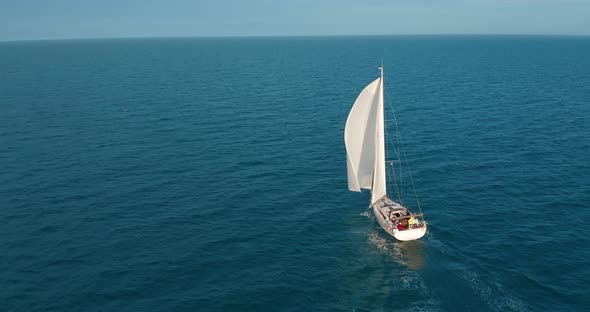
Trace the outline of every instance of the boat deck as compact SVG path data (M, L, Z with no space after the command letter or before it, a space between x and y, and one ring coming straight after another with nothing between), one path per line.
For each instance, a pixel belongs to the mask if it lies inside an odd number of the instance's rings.
M396 202L395 202L388 198L384 198L373 205L372 206L379 224L384 230L397 239L402 241L418 239L424 235L427 226L422 213L416 214L412 213L409 209ZM409 224L410 218L414 218L417 222L417 224ZM403 224L403 229L399 229L395 226L399 223Z

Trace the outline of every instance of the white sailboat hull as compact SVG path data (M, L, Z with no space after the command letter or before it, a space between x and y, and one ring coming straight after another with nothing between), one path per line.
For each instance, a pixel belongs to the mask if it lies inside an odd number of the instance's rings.
M425 235L426 231L426 225L423 226L423 227L415 229L409 229L402 231L394 230L393 237L401 241L410 241L419 239Z
M372 206L375 217L383 230L396 239L400 241L410 241L419 239L424 236L427 230L427 226L426 222L422 222L419 227L410 228L402 230L399 230L393 226L388 220L389 212L393 207L401 209L408 209L400 205L389 200L384 201L386 202L379 202Z

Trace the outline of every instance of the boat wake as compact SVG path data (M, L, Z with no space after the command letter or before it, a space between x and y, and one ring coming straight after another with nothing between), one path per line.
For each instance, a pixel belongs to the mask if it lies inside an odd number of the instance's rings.
M368 211L365 211L359 214L359 215L372 219L372 214L370 210L366 210Z
M380 252L390 256L393 261L409 269L395 271L397 283L402 291L415 291L420 295L421 299L414 302L404 309L408 311L435 311L439 310L440 305L438 301L427 287L417 270L423 266L422 247L423 243L420 241L401 242L392 240L388 237L382 237L384 236L376 230L369 234L368 242L376 247Z
M494 311L527 311L529 310L523 302L507 293L504 289L501 283L490 281L485 283L484 279L474 272L465 271L462 275L462 277L482 300Z
M467 268L460 259L467 257L455 251L438 240L433 239L429 241L429 247L433 248L445 255L456 260L450 269L455 276L464 281L477 297L488 306L491 311L528 311L530 310L524 302L513 296L504 289L503 285L492 276L484 276L473 271Z
M391 256L394 261L404 266L414 270L420 269L424 263L423 255L422 254L423 242L419 241L411 241L405 242L392 240L388 237L384 237L376 231L369 234L369 241L374 245L379 248L379 250Z

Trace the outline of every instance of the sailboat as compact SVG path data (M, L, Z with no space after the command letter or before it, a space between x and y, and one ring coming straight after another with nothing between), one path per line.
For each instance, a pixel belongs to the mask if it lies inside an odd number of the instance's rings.
M397 200L393 200L389 197L387 189L387 162L393 167L394 161L386 161L384 102L383 66L380 66L380 76L364 88L357 98L348 116L344 134L347 156L348 187L350 191L360 192L363 188L371 191L370 205L374 215L382 229L399 241L407 241L416 240L426 235L427 225L420 207L420 213L414 213L404 205L399 195ZM395 171L393 177L395 183Z

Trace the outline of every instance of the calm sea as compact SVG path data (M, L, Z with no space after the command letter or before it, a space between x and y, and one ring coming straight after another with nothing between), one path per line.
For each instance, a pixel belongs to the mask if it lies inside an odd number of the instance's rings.
M0 309L7 311L585 311L590 305L590 214L590 37L458 36L403 36L395 37L74 40L73 41L0 42ZM430 225L428 235L418 242L400 243L387 236L367 213L369 194L347 192L343 130L347 115L359 91L379 75L377 67L384 59L386 95L393 102L422 208Z

